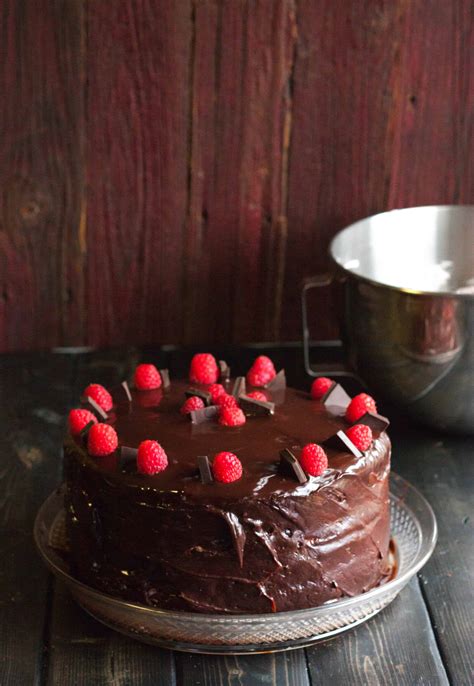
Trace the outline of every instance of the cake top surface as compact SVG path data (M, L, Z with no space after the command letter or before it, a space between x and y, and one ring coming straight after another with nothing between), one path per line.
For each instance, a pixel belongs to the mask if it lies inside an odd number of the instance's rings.
M350 425L345 418L332 412L319 400L314 400L309 393L289 388L264 391L268 401L275 403L274 413L263 416L249 416L242 426L222 426L215 418L199 424L192 423L189 416L180 413L187 392L193 387L205 391L207 386L173 379L169 387L143 391L132 389L130 402L121 388L112 391L114 404L105 421L115 428L118 438L118 449L102 458L88 455L84 439L76 437L74 453L89 467L102 473L112 481L142 490L146 500L146 492L157 491L192 498L213 498L233 500L249 497L265 498L273 494L286 493L304 495L331 483L342 472L356 471L378 461L386 452L389 444L385 432L374 430L371 447L359 456L341 448L325 447L329 466L321 476L311 477L304 483L299 483L295 476L281 468L280 451L288 449L298 456L304 446L310 443L321 444L341 430L346 431ZM198 469L198 456L207 456L212 464L213 456L222 451L228 451L236 455L242 463L243 472L241 478L231 483L202 483ZM142 474L137 471L136 460L122 450L123 446L135 449L146 439L158 441L167 453L168 465L165 470L153 475ZM233 382L229 380L226 388L230 392Z

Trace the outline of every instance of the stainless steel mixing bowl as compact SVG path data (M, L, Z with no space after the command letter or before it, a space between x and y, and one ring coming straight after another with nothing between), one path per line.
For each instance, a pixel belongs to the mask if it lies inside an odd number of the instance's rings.
M354 223L336 235L330 246L330 254L335 267L334 274L307 279L303 289L303 327L307 372L316 375L309 362L309 333L306 297L309 289L332 283L341 286L343 298L341 332L350 365L374 393L406 409L413 417L440 429L461 433L474 433L474 206L427 206L388 211Z

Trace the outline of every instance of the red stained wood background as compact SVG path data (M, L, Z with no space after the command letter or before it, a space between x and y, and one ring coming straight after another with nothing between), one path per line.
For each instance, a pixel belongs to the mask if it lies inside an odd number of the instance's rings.
M473 77L474 15L472 0L186 0L5 0L0 6L0 350L91 344L271 341L300 339L299 288L301 278L325 269L327 246L333 234L353 220L390 208L420 204L474 203ZM321 299L318 337L331 337L337 333L336 315L328 299Z

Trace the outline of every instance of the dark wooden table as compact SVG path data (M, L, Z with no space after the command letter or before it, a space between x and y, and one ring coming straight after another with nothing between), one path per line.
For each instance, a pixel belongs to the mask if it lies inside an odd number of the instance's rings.
M139 359L157 360L175 375L185 373L191 352L169 347L161 350L55 351L47 353L0 356L0 487L0 686L53 684L58 686L131 685L269 685L314 686L318 684L405 685L474 684L474 656L471 627L474 620L473 479L473 439L450 437L414 426L385 407L392 417L393 468L423 492L436 511L440 532L437 548L429 563L384 612L350 632L314 647L280 654L237 657L218 657L175 653L135 642L99 624L82 611L59 583L48 574L33 546L32 529L37 508L61 480L61 445L67 411L78 402L80 392L89 380L109 384L122 380ZM290 383L307 389L309 382L303 371L301 350L296 346L281 346L269 350L276 363L286 368ZM252 346L219 351L237 371L244 370L260 348ZM316 350L319 361L334 362L341 354L337 348L323 347Z

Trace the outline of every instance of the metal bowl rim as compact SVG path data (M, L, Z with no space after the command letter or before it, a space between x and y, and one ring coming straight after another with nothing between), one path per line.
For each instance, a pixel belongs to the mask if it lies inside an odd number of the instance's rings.
M329 255L332 261L338 270L358 281L396 292L408 295L421 297L426 296L431 297L447 297L469 301L474 301L474 293L457 293L453 291L440 291L420 290L394 286L359 274L344 267L336 258L334 254L334 244L343 234L347 233L355 227L367 221L378 217L387 216L394 213L406 212L413 210L434 209L459 210L472 210L474 214L474 205L422 205L403 208L397 208L377 213L358 220L341 229L331 240L329 247Z

